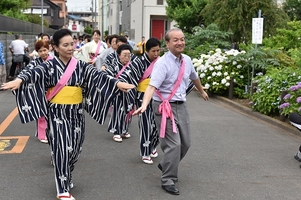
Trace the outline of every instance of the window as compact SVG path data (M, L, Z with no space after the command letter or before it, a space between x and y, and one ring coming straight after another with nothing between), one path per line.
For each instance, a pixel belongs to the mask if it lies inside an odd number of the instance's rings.
M163 5L164 1L162 0L157 0L157 5Z

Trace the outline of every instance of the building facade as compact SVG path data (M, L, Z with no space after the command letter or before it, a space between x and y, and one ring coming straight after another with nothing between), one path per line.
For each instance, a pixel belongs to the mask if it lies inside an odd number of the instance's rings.
M175 25L175 23L168 20L166 13L165 6L168 4L163 0L108 0L105 5L99 4L106 8L106 12L104 16L104 20L106 24L105 29L108 30L109 34L125 34L129 35L130 39L136 43L140 41L143 35L147 39L151 37L155 37L159 39L163 39L166 31Z
M43 4L42 6L41 0L32 0L32 4L31 7L25 10L24 11L25 14L34 14L41 15L43 9L43 18L49 22L49 27L54 29L58 29L62 27L64 24L64 18L60 16L61 8L61 7L49 0L43 0Z

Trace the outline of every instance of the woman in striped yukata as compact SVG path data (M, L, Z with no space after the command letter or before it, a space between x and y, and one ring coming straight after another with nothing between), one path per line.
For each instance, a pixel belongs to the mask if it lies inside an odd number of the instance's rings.
M17 100L21 121L25 123L39 118L45 116L47 123L47 135L50 147L54 170L57 193L57 198L61 200L72 200L76 199L68 192L73 187L72 176L72 172L81 152L85 134L85 124L84 109L99 123L103 123L105 119L111 100L121 91L127 91L135 86L121 82L99 71L91 65L82 61L78 61L72 57L74 49L72 35L71 31L67 29L62 29L54 33L53 37L54 47L59 56L52 59L32 69L28 69L18 76L15 80L1 85L3 89L21 90L21 94ZM51 99L47 102L45 93L47 88L52 88L56 89L57 84L61 81L63 76L65 78L68 70L69 76L66 82L58 93ZM82 99L85 98L85 103Z
M108 126L108 132L113 133L113 140L117 142L123 142L122 136L124 138L130 138L129 128L132 118L131 112L133 111L135 103L136 89L133 89L126 93L121 93L117 95L113 103L113 108L111 117ZM105 72L109 75L113 77L118 78L123 71L126 70L129 65L136 57L132 52L131 47L127 44L123 44L118 47L116 52L117 58L114 60L110 60L111 64L107 65L106 66Z
M49 55L49 50L50 44L48 40L39 40L35 43L34 48L38 55L38 57L31 61L25 68L24 72L26 72L26 70L31 69L32 69L38 66L42 63L53 58L53 57ZM48 144L48 141L46 135L44 138L40 139L39 138L40 142ZM21 96L21 90L17 90L19 91L16 94L17 97L18 99L20 94ZM37 128L36 137L38 136L38 122L37 124ZM21 75L23 72L22 70L20 73ZM45 136L45 133L44 134Z

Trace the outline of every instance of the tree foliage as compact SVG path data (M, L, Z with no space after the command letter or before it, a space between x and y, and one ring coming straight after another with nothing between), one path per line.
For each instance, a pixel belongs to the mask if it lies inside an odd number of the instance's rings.
M36 24L42 25L41 20L41 19L40 15L36 14L27 14L27 16L28 22ZM49 27L49 21L44 18L43 22L44 26Z
M287 0L283 3L282 7L283 9L287 14L290 18L292 20L301 20L301 1L299 0Z
M2 15L18 19L27 21L27 15L22 12L22 10L29 8L31 4L31 0L1 0L0 3L0 12Z
M233 41L243 42L247 42L251 41L252 33L252 18L258 17L258 11L261 10L262 12L262 17L264 17L264 36L273 35L276 29L277 28L285 26L285 25L288 20L288 16L283 10L279 9L273 0L260 0L262 1L254 0L211 0L201 12L201 16L203 16L205 20L205 25L208 24L215 23L224 31L229 31L233 32Z
M207 0L168 0L166 1L168 5L166 8L166 11L168 18L176 21L179 28L186 32L191 32L193 27L198 26L205 22L200 14L201 10L206 6L207 2Z
M186 41L186 48L185 53L190 56L196 58L200 56L200 54L205 54L210 51L214 50L217 48L224 49L228 49L230 46L230 37L232 33L228 32L220 31L219 27L215 24L210 24L209 26L202 28L198 26L197 26L192 29L192 33L185 33Z

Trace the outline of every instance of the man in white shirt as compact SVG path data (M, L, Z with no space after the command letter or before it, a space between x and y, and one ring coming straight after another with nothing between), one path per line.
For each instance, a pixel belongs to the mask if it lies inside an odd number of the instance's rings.
M9 48L13 56L12 63L10 70L8 79L12 79L13 78L15 73L16 67L20 62L17 62L16 57L18 55L23 55L23 59L22 62L26 61L27 62L27 60L25 57L25 51L29 52L28 44L22 39L22 35L15 35L15 40L13 40L9 46ZM27 66L28 63L26 63ZM29 60L28 61L29 63Z

